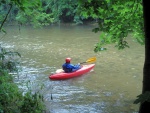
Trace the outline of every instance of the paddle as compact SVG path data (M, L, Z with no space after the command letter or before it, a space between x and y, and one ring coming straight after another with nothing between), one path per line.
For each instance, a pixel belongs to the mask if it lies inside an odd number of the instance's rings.
M81 64L86 63L92 63L96 61L96 57L91 57L93 58L89 58L86 62L79 63Z

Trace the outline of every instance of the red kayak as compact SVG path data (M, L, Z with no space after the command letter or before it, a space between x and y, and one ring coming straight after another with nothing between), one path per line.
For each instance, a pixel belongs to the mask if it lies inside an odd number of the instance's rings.
M89 65L84 65L81 67L82 68L74 72L68 73L63 72L52 74L48 77L52 80L60 80L69 79L75 77L80 76L88 72L89 72L94 68L95 64L87 64Z

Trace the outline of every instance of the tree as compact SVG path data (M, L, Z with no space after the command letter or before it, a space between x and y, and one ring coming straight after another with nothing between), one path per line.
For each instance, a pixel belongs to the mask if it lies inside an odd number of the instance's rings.
M2 27L7 21L7 24L10 23L12 24L13 22L17 23L21 25L31 25L35 27L50 25L52 23L59 23L61 22L66 23L71 23L73 22L77 24L83 24L84 20L86 22L88 19L83 18L83 16L78 15L77 11L79 7L78 7L79 5L77 1L78 0L41 0L21 0L23 1L17 0L1 0L0 3L0 22L2 23L0 28L2 31ZM92 20L92 18L89 19Z
M23 10L19 10L17 16L16 14L16 19L19 23L23 24L27 23L33 25L35 27L40 27L44 25L44 26L47 25L48 25L53 22L53 17L51 13L50 14L46 13L44 9L43 8L41 0L24 0L26 1L21 1L22 8L21 9Z
M150 111L149 106L150 108L150 97L149 99L150 93L150 70L149 72L150 68L150 41L149 36L150 38L150 31L149 33L150 28L150 24L149 19L150 19L148 10L149 8L148 4L147 6L148 2L149 1L143 0L143 5L144 19L144 23L145 39L145 60L144 64L143 77L143 85L142 94L144 95L148 94L148 98L146 95L145 97L147 98L143 98L146 100L144 101L142 101L141 104L140 108L139 113L149 113Z
M76 16L77 5L78 6L77 0L58 0L60 1L56 0L44 0L43 3L43 7L47 13L51 13L53 15L54 21L55 22L61 22L59 21L66 22L71 22L75 21L77 24L80 20L78 16Z
M2 28L4 24L7 20L8 19L17 21L19 24L23 24L27 23L33 25L35 27L39 26L48 25L53 22L53 19L52 14L49 14L45 13L45 11L42 6L42 2L39 0L21 0L23 1L17 0L3 0L1 1L0 2L0 15L1 13L0 20L1 24L0 27L0 31L5 31ZM13 17L9 16L9 14L14 15Z
M150 32L147 30L150 30L149 19L150 21L149 12L149 6L147 6L148 2L149 1L143 0L137 0L133 1L121 0L122 1L114 0L89 0L87 1L79 0L80 4L80 10L82 9L81 15L88 18L88 17L92 17L98 20L98 23L99 27L92 30L96 32L100 31L104 33L100 36L100 42L98 43L97 44L95 48L95 52L101 51L102 46L106 45L104 44L116 43L116 47L118 47L118 49L124 49L125 47L129 47L128 42L127 44L126 37L130 34L132 34L137 41L141 44L145 44L145 59L143 71L143 83L142 94L138 96L138 100L137 98L134 103L141 103L139 111L139 113L150 113L150 108L149 110L150 104L150 70L150 41L149 36L150 38ZM144 13L144 19L143 16L143 11Z
M79 5L80 9L79 10L80 14L86 18L87 18L91 17L96 19L98 23L99 27L93 29L94 32L103 31L103 33L101 33L100 40L99 44L98 42L95 48L95 52L97 52L101 50L100 48L106 44L115 43L116 43L116 47L118 47L118 49L124 49L125 47L129 47L129 46L126 40L126 38L131 32L134 37L140 44L144 44L143 30L144 30L142 5L142 1L140 0L132 1L122 0L120 1L116 0L89 0L87 1L79 0L80 6Z

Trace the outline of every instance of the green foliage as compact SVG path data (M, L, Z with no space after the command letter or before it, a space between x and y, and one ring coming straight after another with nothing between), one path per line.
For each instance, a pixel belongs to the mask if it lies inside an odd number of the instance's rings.
M142 103L146 102L150 102L150 91L146 91L145 93L138 95L136 101L135 99L134 104Z
M51 24L51 23L70 22L74 22L77 24L82 24L85 17L79 15L79 12L82 12L82 10L78 10L79 6L77 0L58 0L60 1L54 0L21 0L23 1L17 0L5 0L7 1L2 0L0 3L1 4L0 9L0 22L3 24L1 24L3 27L4 22L11 22L11 24L16 21L20 24L23 25L32 25L35 27L40 27ZM12 7L9 13L9 5L13 6ZM3 18L6 17L5 19ZM6 16L7 14L7 18Z
M13 83L13 79L11 75L10 76L7 72L3 72L3 75L1 72L0 79L0 113L42 113L45 109L44 100L43 102L43 97L39 92L32 94L31 91L29 91L23 96L21 91L19 89L15 83Z
M17 0L8 0L0 2L2 4L0 7L1 10L0 11L1 16L0 17L0 22L5 21L9 22L18 21L18 23L22 25L25 24L30 24L36 27L48 25L52 23L69 22L74 22L78 24L81 24L84 18L78 15L77 11L79 11L78 8L78 4L77 0L58 0L60 1L54 0L21 0L23 1ZM10 12L9 11L9 15L7 18L7 20L3 20L7 13L8 15L9 5L7 4L11 4L13 6Z
M16 20L21 24L30 24L34 26L35 27L40 27L48 25L53 22L53 19L51 14L48 14L41 12L35 10L35 11L24 13L22 12L18 13L17 17L16 15Z
M31 92L27 92L24 97L22 106L21 107L21 113L42 113L43 112L45 107L44 106L43 101L43 97L38 93L36 93L32 94Z
M18 70L17 66L19 65L18 58L19 57L20 58L21 57L20 53L16 52L7 51L6 49L0 46L0 69L3 70L7 70L9 72L17 72Z
M31 24L35 27L40 27L44 25L48 25L53 22L53 19L52 14L49 14L45 13L42 7L42 2L39 0L30 0L26 1L20 3L22 3L23 10L19 10L18 14L16 15L16 19L19 23L24 24L26 23Z
M78 21L80 19L76 17L77 6L78 6L77 0L44 0L43 3L44 4L43 7L45 11L45 12L53 14L52 15L54 20L54 24L56 22L64 21L62 22L71 21L74 19L74 21ZM77 18L74 18L75 17Z
M3 4L7 3L6 2L5 0L1 0L0 5Z
M102 47L100 43L98 43L95 45L94 52L104 51L108 49L103 47Z
M40 27L44 25L48 25L53 22L53 19L52 14L49 14L45 13L43 9L41 0L21 0L23 1L17 0L7 0L5 1L1 1L0 4L3 4L0 7L1 10L0 11L1 16L0 17L1 26L0 31L2 31L2 27L5 21L6 22L8 20L10 22L16 21L17 20L19 24L27 24L25 23L33 25L35 27L40 26ZM11 5L12 7L10 11L9 12L9 7L7 6Z
M2 112L0 113L19 113L19 107L21 106L21 102L22 98L23 98L21 93L19 91L17 86L12 82L5 80L6 81L2 81L4 82L0 84L0 108ZM5 79L5 76L9 76L10 75L6 75L4 76L0 76L0 80L3 79Z
M99 43L100 46L99 47L103 46L103 44L116 43L116 46L114 46L119 48L117 49L124 49L125 47L129 47L129 46L125 39L128 35L129 34L133 34L133 35L137 41L138 42L141 44L144 44L145 40L144 39L144 26L143 19L142 0L132 1L120 0L122 1L114 0L94 0L82 1L80 0L80 10L82 10L81 15L85 17L86 18L91 17L97 19L99 27L92 30L95 32L102 31L103 31L106 36L101 36L101 39ZM101 43L101 41L103 41L106 43ZM108 33L109 35L109 37L105 37L107 36Z
M8 51L5 49L1 47L0 48L0 113L42 113L45 109L43 98L43 96L38 92L34 92L36 93L32 94L31 91L30 89L23 97L22 93L17 86L13 81L13 77L9 74L8 73L8 72L17 71L17 66L16 61L19 59L15 57L17 56L21 57L21 56L18 52L14 52Z

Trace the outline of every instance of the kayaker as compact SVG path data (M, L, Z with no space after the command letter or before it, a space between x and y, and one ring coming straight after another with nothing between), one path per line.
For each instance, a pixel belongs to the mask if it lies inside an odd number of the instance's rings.
M62 66L63 69L66 73L73 72L81 68L80 64L79 63L75 65L71 64L70 61L71 63L71 58L67 58L66 57L65 62Z

